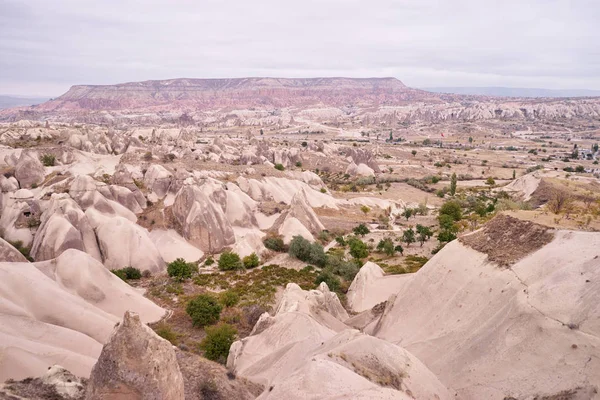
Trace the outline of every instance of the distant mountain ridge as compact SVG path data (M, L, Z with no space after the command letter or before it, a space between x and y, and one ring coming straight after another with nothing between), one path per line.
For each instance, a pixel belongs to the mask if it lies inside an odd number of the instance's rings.
M428 98L437 99L437 95L405 86L400 80L393 78L348 78L334 77L332 78L243 78L221 79L191 79L187 78L126 83L111 85L76 85L63 95L36 108L38 111L81 110L112 110L150 108L154 111L161 109L170 109L180 107L191 107L195 109L211 109L227 107L247 108L268 106L279 107L305 106L315 104L338 106L353 104L395 104Z
M24 106L29 106L33 105L40 104L50 99L46 98L26 97L4 95L0 95L0 109L4 109L13 107Z
M600 97L600 90L574 89L557 90L551 89L529 88L495 87L429 87L420 89L436 93L446 93L466 95L476 95L502 97L528 97L535 98L544 97L551 98L574 97Z

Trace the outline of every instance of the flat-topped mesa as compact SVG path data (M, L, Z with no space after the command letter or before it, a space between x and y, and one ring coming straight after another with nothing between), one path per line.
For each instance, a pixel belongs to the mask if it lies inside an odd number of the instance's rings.
M183 79L157 80L109 85L75 85L68 92L54 100L39 106L38 110L72 110L127 109L158 106L175 103L198 108L271 106L276 107L301 106L314 104L337 105L345 105L359 102L372 104L389 103L393 104L429 95L425 92L407 87L400 81L394 78L244 78L222 79Z

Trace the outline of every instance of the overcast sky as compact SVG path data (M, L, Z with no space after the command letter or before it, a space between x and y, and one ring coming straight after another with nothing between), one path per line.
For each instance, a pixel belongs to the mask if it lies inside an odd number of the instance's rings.
M153 79L265 76L288 77L345 76L354 77L393 76L414 87L447 86L501 86L561 89L600 89L600 0L347 0L137 0L0 0L0 94L59 96L75 84L106 84Z

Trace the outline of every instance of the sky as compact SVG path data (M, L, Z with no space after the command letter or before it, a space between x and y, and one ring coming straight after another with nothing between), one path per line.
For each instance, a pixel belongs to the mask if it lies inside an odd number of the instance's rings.
M247 77L251 76L296 77L342 76L349 77L396 77L411 87L468 86L530 87L554 89L600 89L600 0L353 0L102 0L0 0L0 94L57 97L76 84L110 84L154 79Z

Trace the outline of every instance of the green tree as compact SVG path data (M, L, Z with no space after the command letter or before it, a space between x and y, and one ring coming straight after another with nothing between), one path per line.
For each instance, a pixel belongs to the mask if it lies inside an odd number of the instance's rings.
M224 251L219 258L218 263L219 270L225 271L243 269L243 264L238 254L234 252L228 251Z
M245 268L249 269L254 268L259 266L260 262L260 260L256 253L253 252L253 253L243 258L243 264Z
M290 243L288 252L290 256L294 257L302 261L311 263L319 267L324 267L327 260L323 247L318 243L312 243L306 239L299 235L293 237Z
M278 163L274 165L274 168L280 171L284 171L285 167L280 163Z
M460 204L457 201L451 200L444 203L440 208L439 215L447 215L451 217L453 221L460 221L462 218L462 209Z
M414 210L411 208L407 208L409 207L405 208L401 215L405 217L407 221L408 221L411 216L413 216Z
M403 251L404 251L403 247L400 245L396 245L394 249L396 250L394 251L401 253L399 254L403 255Z
M369 253L367 245L362 241L361 240L356 238L353 238L349 240L350 254L356 259L362 259L367 257Z
M490 187L494 185L495 185L495 181L492 176L488 177L485 183L485 184L490 186Z
M361 224L359 225L353 229L354 234L357 235L364 236L370 232L369 228L364 224Z
M377 250L382 252L389 256L393 256L395 252L395 249L393 241L389 238L386 238L382 240L381 239L377 246Z
M592 145L592 150L594 153L598 152L599 147L598 143L596 143Z
M516 179L516 170L513 170L512 174L512 178L513 180Z
M220 324L216 326L205 328L206 336L202 341L199 346L204 352L204 356L209 359L215 361L225 364L231 346L235 340L237 333L236 328L228 324Z
M269 249L278 252L284 252L286 251L286 247L284 243L283 238L280 236L268 236L268 237L264 239L263 243L267 249Z
M368 206L363 205L363 206L360 207L361 210L365 215L369 213L370 209Z
M183 280L191 278L193 274L199 270L196 264L187 262L182 258L178 258L167 265L167 271L168 275L178 281L183 281Z
M470 144L473 143L473 138L471 137L469 137L468 140Z
M416 230L421 247L423 246L424 242L428 240L432 235L433 237L433 232L429 227L418 224L416 226Z
M415 232L412 227L403 232L402 241L406 243L407 245L408 246L416 241L415 236Z
M318 285L322 282L325 282L330 290L336 292L340 291L341 283L339 278L335 275L328 269L323 269L319 275L315 278L315 284Z
M453 173L451 177L450 188L450 195L453 196L456 194L457 184L457 177L456 173Z
M222 307L214 296L207 294L200 294L188 302L186 309L186 313L191 317L193 325L202 327L216 323L220 318L220 314L222 310Z
M416 150L412 150L411 153L413 156L416 156L417 152Z
M393 140L393 134L391 130L389 136L389 141L392 142Z

